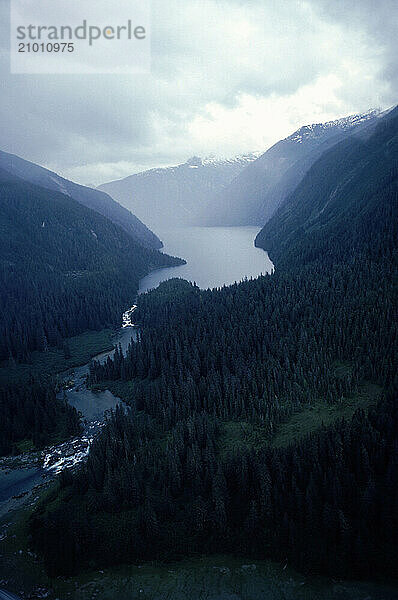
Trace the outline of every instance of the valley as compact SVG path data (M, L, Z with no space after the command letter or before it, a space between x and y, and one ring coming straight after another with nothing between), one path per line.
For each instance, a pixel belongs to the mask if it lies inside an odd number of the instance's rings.
M287 0L280 2L229 0L133 0L99 1L7 0L0 3L1 50L0 143L0 600L398 600L398 79L397 74L398 0ZM140 40L121 39L113 33L133 16L143 32ZM43 44L20 44L20 31L42 30ZM52 43L50 28L76 34L69 44Z
M163 253L139 249L141 263L122 305L118 294L119 326L88 333L79 319L78 334L55 345L33 339L29 361L3 361L0 376L7 386L33 387L33 378L43 378L46 391L56 382L56 406L62 419L47 419L47 405L33 408L34 436L22 435L10 417L9 446L16 455L0 459L0 530L5 569L0 568L0 578L8 589L22 593L35 588L39 597L124 598L177 598L187 593L199 598L257 599L266 592L270 598L391 598L395 597L391 535L384 525L394 519L393 510L381 500L394 475L395 427L396 406L393 400L396 330L391 324L390 305L394 306L394 233L396 170L395 154L397 119L394 113L364 139L349 138L326 150L261 231L253 226L225 227L184 226L159 230L164 246ZM125 256L106 242L100 252L114 282L125 281L130 268ZM97 252L93 237L71 216L94 269ZM98 232L123 240L134 254L134 247L120 231L94 218ZM359 532L371 530L381 549L370 570L363 567L371 560L373 547ZM356 481L357 494L348 495L347 476ZM42 202L42 188L28 188ZM37 414L50 424L40 431ZM6 574L11 569L20 573L20 582ZM76 414L81 415L81 431L77 434ZM123 274L114 269L115 259L123 267ZM26 414L26 432L33 414ZM51 233L50 245L58 247Z

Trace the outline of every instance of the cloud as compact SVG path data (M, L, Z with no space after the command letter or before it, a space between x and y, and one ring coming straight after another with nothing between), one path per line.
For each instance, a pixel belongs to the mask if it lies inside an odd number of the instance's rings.
M0 119L2 126L2 149L18 154L85 183L97 183L156 166L178 163L195 154L228 156L252 150L262 150L304 123L329 119L377 106L386 107L396 102L397 88L396 39L398 34L395 1L380 0L377 5L369 0L264 1L256 0L153 0L152 47L152 71L150 75L116 76L10 75L8 63L7 0L1 0L0 15L3 24L0 66L3 84L0 100Z

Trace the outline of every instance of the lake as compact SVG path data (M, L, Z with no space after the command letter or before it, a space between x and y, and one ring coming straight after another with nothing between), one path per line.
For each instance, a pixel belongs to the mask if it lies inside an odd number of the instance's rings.
M273 266L266 252L254 246L254 240L260 229L259 227L191 227L171 229L156 232L163 241L165 253L183 258L187 261L186 265L158 270L154 271L140 281L139 293L143 293L158 286L161 282L174 277L180 277L196 283L202 289L218 287L240 281L245 278L257 277L273 270Z

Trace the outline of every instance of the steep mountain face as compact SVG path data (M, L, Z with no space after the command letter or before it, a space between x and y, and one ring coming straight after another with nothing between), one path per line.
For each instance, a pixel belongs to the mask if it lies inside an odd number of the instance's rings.
M206 207L205 223L211 225L264 225L290 192L294 190L313 163L328 149L349 135L376 122L380 112L373 110L364 114L351 116L322 124L305 125L287 138L277 143L255 161L250 164L223 190Z
M0 286L2 290L0 304L0 360L8 358L26 358L31 350L59 344L62 339L90 329L99 329L120 323L121 314L134 300L140 279L152 269L181 263L180 259L174 259L155 250L148 249L139 244L121 228L96 212L87 208L69 196L28 183L0 168Z
M130 176L124 179L107 183L98 188L110 194L125 206L133 211L141 219L154 229L182 225L196 225L202 223L204 214L211 203L211 199L225 187L250 163L256 159L256 155L251 154L228 160L215 160L193 157L185 163L174 167L154 169Z
M120 205L107 194L75 183L61 177L55 173L35 164L20 158L17 156L0 151L0 167L19 178L40 186L69 196L83 205L99 213L124 229L135 241L148 248L158 249L162 248L162 243L153 232L148 229L137 217L128 210Z
M325 152L304 177L301 183L257 236L256 245L267 249L279 264L293 264L301 261L308 262L320 259L333 261L348 253L354 254L358 248L371 254L373 246L380 242L381 238L390 239L392 229L396 224L398 204L398 106L381 119L368 135L352 136Z

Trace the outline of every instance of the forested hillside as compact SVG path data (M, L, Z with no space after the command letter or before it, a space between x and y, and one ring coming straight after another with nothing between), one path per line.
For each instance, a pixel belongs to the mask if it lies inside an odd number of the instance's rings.
M385 241L396 242L395 233L397 207L398 139L397 133L398 107L382 119L372 136L368 139L353 136L337 145L323 155L308 172L299 186L257 236L256 245L266 249L279 264L288 265L311 262L320 259L329 263L337 262L349 254L358 258L363 254L371 257ZM391 246L391 256L395 247Z
M84 186L75 183L61 177L57 174L31 162L25 160L15 155L0 151L0 168L21 179L34 184L69 196L83 205L97 212L116 224L132 237L134 241L148 248L157 249L162 248L162 243L153 232L148 229L134 214L119 204L106 193Z
M62 346L62 339L90 329L100 329L118 324L122 314L134 301L140 279L152 268L180 264L180 260L143 247L116 225L66 195L27 183L4 171L0 171L0 286L2 290L0 308L0 359L26 360L32 350L44 350L49 346Z
M86 567L149 559L169 560L197 552L231 552L286 561L308 572L325 572L338 576L397 575L398 503L397 257L398 111L383 119L367 142L352 142L321 158L289 200L291 208L278 214L259 240L275 260L275 274L214 291L203 291L185 282L171 281L139 299L137 318L143 327L138 342L131 346L125 358L119 350L113 360L91 366L91 383L109 386L131 404L130 412L116 411L93 446L87 463L75 474L65 474L52 494L39 506L30 523L35 548L43 554L51 573L70 573ZM309 436L293 436L285 446L274 443L281 426L314 406L333 407L337 418L327 428L321 421ZM361 402L363 389L379 389L381 401ZM348 401L359 406L353 417L340 418Z

